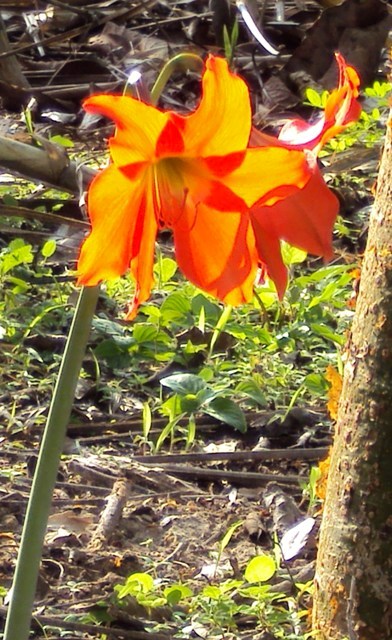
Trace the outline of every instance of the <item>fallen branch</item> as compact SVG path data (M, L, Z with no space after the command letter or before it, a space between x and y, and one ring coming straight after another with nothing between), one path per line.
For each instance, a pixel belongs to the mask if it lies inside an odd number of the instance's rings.
M16 173L30 180L41 182L52 186L60 190L79 195L81 191L85 190L96 173L93 169L70 161L64 149L48 141L44 146L35 146L23 143L0 135L0 166L12 173Z
M65 629L77 631L90 635L96 638L102 635L115 638L119 638L133 640L151 640L153 634L146 632L131 629L111 628L106 626L89 624L68 620L64 620L61 616L34 615L34 619L39 625L52 628ZM170 640L171 635L163 633L153 633L154 640ZM5 618L7 611L6 607L0 606L0 617Z

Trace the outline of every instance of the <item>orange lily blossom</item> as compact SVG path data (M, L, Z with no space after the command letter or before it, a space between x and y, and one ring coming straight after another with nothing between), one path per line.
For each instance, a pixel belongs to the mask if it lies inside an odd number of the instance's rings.
M262 203L257 203L251 208L250 217L255 236L258 253L263 259L268 276L274 281L279 297L282 297L287 285L288 274L280 250L280 241L284 240L311 253L329 259L332 255L332 235L333 227L339 208L338 198L327 188L317 164L316 155L323 144L358 118L361 108L357 100L358 96L359 78L354 68L347 65L343 57L337 52L336 57L339 68L339 86L328 97L323 116L313 125L300 120L290 121L284 126L277 139L253 129L250 142L251 146L283 146L288 149L304 149L308 156L311 177L303 188L270 206L266 206Z
M187 278L206 292L230 304L236 305L252 299L254 282L260 261L269 263L267 253L258 255L255 236L250 221L249 210L256 201L259 206L273 206L302 189L312 179L313 171L303 150L292 150L278 144L249 148L251 128L251 109L248 88L242 79L230 72L226 60L209 55L202 80L202 96L198 107L191 114L183 116L171 111L164 111L128 96L98 95L88 98L83 105L88 112L99 112L114 120L117 129L109 142L112 163L94 178L88 193L88 210L93 228L82 246L77 268L79 285L93 286L104 280L123 275L129 267L135 283L135 294L127 315L128 320L135 316L140 303L148 299L153 283L154 246L158 230L164 228L172 229L177 263ZM319 187L327 198L328 188L322 183Z
M335 54L339 70L339 81L338 88L332 91L327 99L323 116L314 123L310 124L300 119L291 120L280 130L279 139L287 143L292 147L304 149L311 149L318 152L325 143L340 132L349 124L358 119L361 111L361 107L357 100L359 93L360 80L356 70L351 66L346 64L345 60L339 52Z

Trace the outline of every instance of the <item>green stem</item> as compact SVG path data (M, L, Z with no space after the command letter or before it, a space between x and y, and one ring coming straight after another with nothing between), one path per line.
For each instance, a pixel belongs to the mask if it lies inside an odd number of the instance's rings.
M155 107L163 90L171 76L177 69L201 71L203 67L203 62L200 56L188 52L184 52L177 55L170 59L163 67L151 91L151 104Z
M22 534L4 636L4 640L28 640L37 581L49 513L67 428L73 404L75 391L87 343L99 293L99 286L94 287L86 287L81 290L67 342L53 396L45 429L33 481Z

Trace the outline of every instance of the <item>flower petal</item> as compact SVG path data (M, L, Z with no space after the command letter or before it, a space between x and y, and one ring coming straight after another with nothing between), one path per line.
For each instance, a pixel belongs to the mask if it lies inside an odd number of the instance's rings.
M259 259L262 265L263 274L266 271L270 279L274 282L279 298L282 299L287 287L288 279L287 269L282 258L280 240L273 227L269 222L267 215L255 215L251 214L252 227L255 235L256 245ZM261 210L267 210L274 207L262 207Z
M339 207L338 199L328 188L324 181L318 168L314 166L312 176L304 188L271 206L254 206L250 211L250 217L256 240L256 244L260 259L266 264L268 275L275 283L279 296L282 297L287 285L287 272L282 259L280 248L280 240L285 240L291 244L313 254L329 258L332 254L332 234L333 226Z
M332 255L332 236L333 228L339 208L339 202L337 198L327 186L317 166L310 180L302 190L296 192L291 197L274 204L268 218L273 217L275 230L279 238L285 240L291 244L313 254L329 259Z
M304 152L278 147L249 148L240 167L221 179L223 183L250 206L257 202L261 204L271 204L286 197L298 189L302 188L310 178L310 169Z
M92 230L82 246L77 268L78 284L93 286L103 280L110 279L123 275L130 266L133 275L137 281L137 291L140 301L148 297L152 283L152 264L157 226L154 212L151 205L147 206L145 195L145 173L140 171L139 179L130 180L112 164L95 178L90 186L88 200L88 209L92 224Z
M339 68L339 83L338 88L332 91L327 100L324 113L315 123L309 124L299 119L292 120L286 123L279 134L279 140L295 148L319 150L326 142L339 133L349 124L358 119L361 111L361 106L357 100L360 81L356 69L346 64L345 60L341 54L335 53L336 58Z
M116 130L114 138L115 143L111 147L112 158L117 166L123 166L132 163L154 158L157 141L169 119L168 115L155 108L129 96L107 95L97 95L90 97L83 102L83 106L86 111L94 113L98 112L111 119L116 123Z
M206 62L206 68L202 80L202 97L199 105L193 113L187 116L179 116L173 113L171 116L182 130L187 154L199 156L221 156L246 149L251 127L251 108L248 87L241 78L230 72L226 60L219 57L209 56Z
M248 215L235 213L222 213L216 211L201 203L196 207L187 206L178 224L173 226L176 256L179 267L189 280L208 293L230 304L237 305L251 300L253 296L253 289L257 268L257 257L255 251L254 237L249 225Z
M136 286L134 298L129 306L126 319L131 321L136 315L140 304L149 299L153 282L153 269L155 249L155 241L158 228L153 208L153 204L151 196L151 189L146 191L146 196L143 200L141 206L141 214L138 219L138 226L137 231L134 235L134 240L132 248L132 255L134 256L131 262L131 274L135 281Z

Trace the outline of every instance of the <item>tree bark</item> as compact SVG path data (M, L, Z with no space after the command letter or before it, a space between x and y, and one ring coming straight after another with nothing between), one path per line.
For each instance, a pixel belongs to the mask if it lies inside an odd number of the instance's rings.
M387 640L392 638L392 110L387 127L386 141L381 163L375 201L371 215L367 247L364 258L356 311L346 350L345 370L321 529L316 571L313 622L316 637L320 640Z

